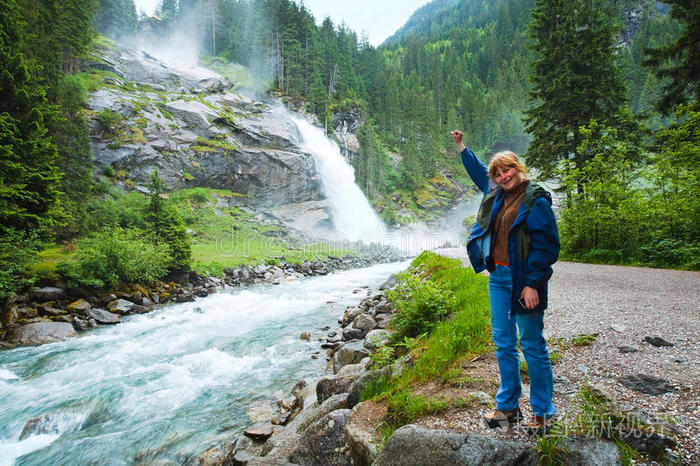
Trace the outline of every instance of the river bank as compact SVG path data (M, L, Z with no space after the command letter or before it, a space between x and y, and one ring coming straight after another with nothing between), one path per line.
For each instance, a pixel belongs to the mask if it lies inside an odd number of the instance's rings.
M372 264L394 262L405 258L392 249L379 247L358 254L296 263L289 263L279 259L273 264L244 265L236 267L226 267L224 277L207 277L194 272L174 274L168 282L159 281L149 285L121 283L117 289L99 293L80 287L69 287L58 282L50 286L38 287L27 293L11 297L6 301L0 314L0 348L50 343L77 336L79 332L100 326L118 324L124 316L151 312L159 305L174 303L194 302L197 297L202 298L226 288L264 284L277 284L306 277L326 275L334 271L365 267Z

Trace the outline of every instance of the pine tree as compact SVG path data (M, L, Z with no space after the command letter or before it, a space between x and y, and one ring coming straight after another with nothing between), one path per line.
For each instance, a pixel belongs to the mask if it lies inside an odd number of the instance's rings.
M526 157L529 164L541 171L542 177L551 177L562 161L572 158L575 168L582 168L586 159L577 149L582 140L579 128L595 119L603 126L614 126L615 117L625 100L625 91L614 55L615 39L618 28L612 16L613 10L609 0L538 0L532 12L533 21L530 26L530 35L534 41L533 48L537 53L532 80L535 89L530 94L536 105L526 113L527 130L533 137Z
M686 103L693 99L700 101L700 6L696 0L668 0L664 2L671 5L671 16L684 26L678 39L668 46L646 50L648 58L643 65L650 67L660 79L670 79L664 87L664 95L656 104L657 109L665 114L670 114L678 104Z

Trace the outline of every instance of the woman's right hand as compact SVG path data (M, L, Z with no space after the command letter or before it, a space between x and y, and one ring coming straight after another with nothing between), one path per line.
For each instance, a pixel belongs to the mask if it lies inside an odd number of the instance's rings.
M451 135L460 152L464 150L465 146L463 143L463 134L461 131L457 130L452 130Z

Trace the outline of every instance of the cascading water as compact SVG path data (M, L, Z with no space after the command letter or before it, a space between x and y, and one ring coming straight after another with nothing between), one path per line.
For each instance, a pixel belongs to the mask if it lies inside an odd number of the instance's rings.
M325 192L330 202L332 213L332 219L335 229L349 241L362 241L366 243L380 243L384 242L386 231L385 225L372 208L367 199L355 182L354 170L344 159L337 144L328 139L322 130L303 119L296 117L291 117L297 127L301 136L302 147L314 156Z
M358 303L364 295L352 292L363 285L376 286L389 275L405 268L408 263L395 263L348 271L281 284L234 290L213 295L193 303L166 306L149 314L130 316L120 325L100 328L65 342L0 351L0 465L110 464L115 465L165 462L190 463L209 447L238 434L249 424L245 411L254 401L266 401L271 405L279 390L289 391L298 380L323 373L326 360L310 358L320 347L315 337L324 334L323 327L334 325L345 306ZM303 331L312 331L311 341L300 340Z

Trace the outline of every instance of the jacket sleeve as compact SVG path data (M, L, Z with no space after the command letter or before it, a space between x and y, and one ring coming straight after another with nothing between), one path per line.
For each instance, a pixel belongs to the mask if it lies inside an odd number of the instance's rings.
M537 198L534 203L528 215L526 224L530 237L530 250L525 266L524 285L534 288L538 288L544 285L552 275L551 265L555 263L558 257L560 245L555 217L548 200L544 198Z
M483 163L474 153L470 148L466 147L461 153L461 157L463 164L472 180L479 189L485 194L489 191L489 180L486 166Z

